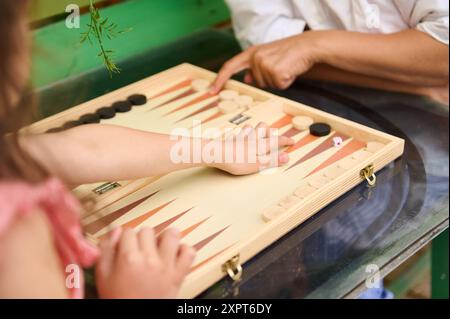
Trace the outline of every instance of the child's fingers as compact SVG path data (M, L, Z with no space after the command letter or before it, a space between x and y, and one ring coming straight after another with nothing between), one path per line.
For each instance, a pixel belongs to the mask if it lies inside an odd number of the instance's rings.
M263 170L275 167L281 166L289 162L289 154L285 152L274 152L267 155L265 155L258 157L259 169Z
M229 130L229 131L224 132L222 139L223 141L232 142L234 141L235 137L235 135L233 130Z
M122 228L119 227L112 230L107 238L101 241L101 245L102 244L109 247L116 248L117 244L119 241L121 237L122 233Z
M255 131L256 129L258 139L265 138L270 136L270 128L266 123L262 122L261 122L256 126Z
M109 273L114 263L116 252L116 247L122 233L122 228L115 228L108 237L100 241L99 246L101 253L98 263L99 270L105 273Z
M278 162L279 164L277 165L283 165L289 162L289 154L285 152L280 153L276 154L278 155Z
M258 146L258 155L265 155L278 150L286 146L294 145L295 141L291 138L289 138L285 136L271 136L273 137L266 138L262 140L261 141Z
M139 247L142 252L148 256L155 256L157 252L157 248L155 234L153 228L148 227L143 229L138 233L138 241Z
M118 244L118 254L121 255L127 254L131 252L135 252L139 249L137 237L135 231L131 229L124 229L123 232L122 236Z
M245 125L241 130L237 136L237 138L239 138L244 139L248 137L251 138L255 138L255 137L259 139L265 138L270 136L270 128L266 123L260 122L254 129L253 126L249 125Z
M253 131L254 130L252 126L249 125L245 125L240 131L237 135L236 137L241 140L243 140L250 135Z
M196 253L195 249L190 246L184 244L180 246L179 251L176 267L177 267L177 272L181 274L184 277L190 270L193 262L195 258Z
M281 147L290 146L294 144L295 142L292 138L284 136L278 136L278 141L278 145ZM277 137L271 137L273 138L277 138Z
M285 136L273 136L268 139L269 141L268 143L271 148L269 148L269 151L278 150L286 146L290 146L294 144L295 142L293 139Z
M165 264L170 265L174 264L178 253L180 236L178 231L174 229L169 229L163 232L160 236L159 241L159 253Z

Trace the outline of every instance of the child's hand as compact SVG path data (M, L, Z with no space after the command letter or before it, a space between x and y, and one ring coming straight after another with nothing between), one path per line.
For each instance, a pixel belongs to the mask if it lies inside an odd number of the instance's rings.
M234 175L243 175L252 174L260 171L266 169L283 165L289 161L289 155L285 152L280 152L279 149L283 147L292 145L295 142L290 138L282 136L276 136L271 134L270 129L265 123L261 123L255 128L248 126L244 127L237 136L231 136L221 141L224 155L221 161L215 161L212 166L230 173Z
M183 280L189 271L195 255L194 249L180 243L179 233L171 228L156 238L152 228L145 228L137 233L129 229L115 231L106 239L100 242L101 255L96 267L96 278L99 295L103 298L175 298Z

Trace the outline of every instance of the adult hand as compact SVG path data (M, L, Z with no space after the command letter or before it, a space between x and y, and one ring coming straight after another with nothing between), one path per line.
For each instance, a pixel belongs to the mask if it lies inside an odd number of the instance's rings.
M286 89L294 82L297 77L311 69L316 63L321 62L315 44L316 37L314 33L310 32L306 33L294 36L281 40L266 44L251 47L233 58L224 64L217 77L211 89L212 93L218 93L232 76L244 70L248 70L244 80L247 83L253 83L262 88L271 87L281 89Z

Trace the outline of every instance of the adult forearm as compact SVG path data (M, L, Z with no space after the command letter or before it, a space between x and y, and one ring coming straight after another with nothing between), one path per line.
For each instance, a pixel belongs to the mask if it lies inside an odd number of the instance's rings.
M326 81L331 82L345 84L360 87L372 88L377 89L396 92L401 92L430 97L434 100L448 105L449 103L448 85L438 86L421 86L399 82L392 80L388 80L376 77L346 71L327 65L320 64L315 66L308 72L301 76L301 78L312 80Z
M310 38L314 37L315 48L318 62L327 64L346 71L418 86L441 86L448 83L448 47L422 32L412 29L392 34L368 34L344 31L311 31Z

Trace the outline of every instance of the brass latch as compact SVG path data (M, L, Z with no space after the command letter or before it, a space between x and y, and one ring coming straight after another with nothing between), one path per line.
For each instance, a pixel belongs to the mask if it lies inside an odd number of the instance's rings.
M240 255L238 254L232 258L222 265L222 270L223 272L228 274L230 278L234 281L239 281L242 277L243 269L240 263Z
M377 179L375 173L375 169L373 164L370 165L360 171L360 176L365 179L370 187L374 187L376 185L376 181Z

